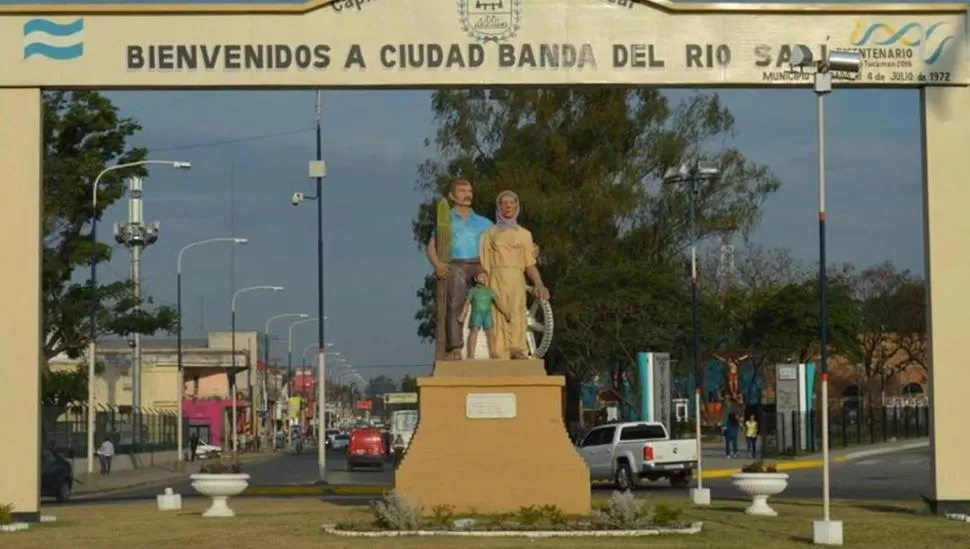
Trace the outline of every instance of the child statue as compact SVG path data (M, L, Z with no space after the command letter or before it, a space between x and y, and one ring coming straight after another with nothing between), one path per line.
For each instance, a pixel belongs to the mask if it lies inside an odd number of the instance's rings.
M480 272L474 278L475 285L468 290L464 307L461 317L462 324L468 322L469 332L467 347L467 357L474 357L477 346L479 332L485 332L489 355L493 359L498 358L496 351L494 327L492 312L492 306L508 321L510 315L499 302L496 292L487 285L488 277L486 273Z

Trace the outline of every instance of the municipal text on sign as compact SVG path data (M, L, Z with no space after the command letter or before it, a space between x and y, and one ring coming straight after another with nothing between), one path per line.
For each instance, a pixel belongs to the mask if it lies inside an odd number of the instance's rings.
M473 393L467 395L466 404L466 418L473 419L506 419L515 418L517 414L516 395L511 393Z

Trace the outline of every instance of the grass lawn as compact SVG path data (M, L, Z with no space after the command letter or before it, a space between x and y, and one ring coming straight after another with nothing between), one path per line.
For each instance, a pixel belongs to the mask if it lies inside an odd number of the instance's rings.
M233 519L204 519L199 516L208 504L200 499L186 500L182 511L161 513L150 503L70 506L50 508L46 512L58 517L58 523L35 526L29 531L0 535L0 547L7 549L37 549L87 547L102 549L143 549L166 548L181 549L202 545L232 549L300 548L419 548L435 547L455 549L529 547L590 548L638 547L751 549L756 548L779 549L811 546L811 521L821 517L819 502L778 500L771 505L780 513L776 518L757 518L744 515L745 501L718 501L708 509L687 508L688 518L705 522L700 535L632 538L526 540L521 538L416 538L358 539L327 536L320 525L350 518L365 519L371 517L367 507L330 504L313 499L274 499L238 498L230 503L239 515ZM844 520L846 547L862 548L891 547L946 549L966 549L970 538L970 525L924 515L919 504L887 504L847 502L833 506L833 518ZM655 501L687 507L683 498L651 498Z

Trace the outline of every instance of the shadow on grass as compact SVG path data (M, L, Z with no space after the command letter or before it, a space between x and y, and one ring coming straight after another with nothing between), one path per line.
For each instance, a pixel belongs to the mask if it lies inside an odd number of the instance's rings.
M879 513L900 514L916 516L930 516L931 514L928 509L918 507L888 504L872 503L860 503L852 505L852 507L863 510Z

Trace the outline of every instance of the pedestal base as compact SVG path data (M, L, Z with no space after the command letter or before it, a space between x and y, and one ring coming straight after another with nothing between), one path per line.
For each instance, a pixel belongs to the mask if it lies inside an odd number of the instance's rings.
M820 545L843 545L843 525L842 521L833 521L813 521L813 543Z
M420 411L418 428L396 474L396 492L422 505L428 511L439 505L453 506L459 512L474 511L488 513L514 512L524 506L555 505L568 514L589 514L591 505L590 476L587 466L570 441L562 419L562 389L565 379L560 376L534 375L545 372L540 361L512 360L438 362L434 377L418 379Z
M223 518L230 518L235 516L234 512L227 504L228 497L224 496L212 496L212 503L208 509L201 516L208 518L214 517Z
M706 488L692 488L689 492L690 502L694 505L701 505L706 506L711 504L711 496L710 489Z

